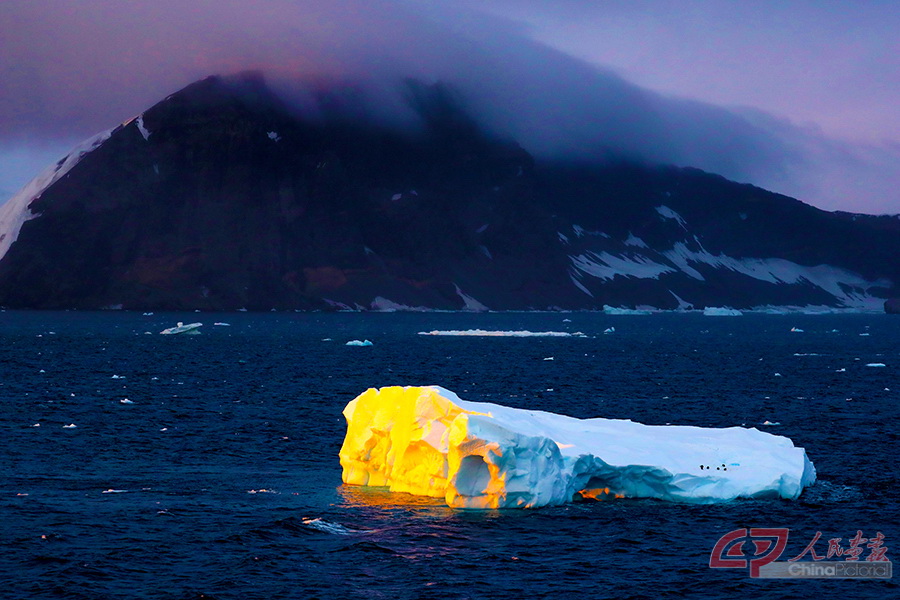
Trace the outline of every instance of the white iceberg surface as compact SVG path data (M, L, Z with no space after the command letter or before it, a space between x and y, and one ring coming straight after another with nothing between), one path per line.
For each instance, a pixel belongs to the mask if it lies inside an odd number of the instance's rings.
M649 426L627 420L587 419L461 400L456 394L440 387L394 387L368 390L346 405L347 433L340 452L343 482L355 485L386 486L392 491L441 498L451 507L479 509L560 505L580 499L648 498L695 503L716 503L743 497L776 497L793 499L816 480L815 468L803 448L797 447L788 438L741 427L719 429L684 426Z
M373 346L373 343L367 339L362 341L358 340L353 340L346 342L345 346L357 346L364 347Z
M726 307L706 307L702 313L706 316L742 316L743 314L741 311L734 309Z

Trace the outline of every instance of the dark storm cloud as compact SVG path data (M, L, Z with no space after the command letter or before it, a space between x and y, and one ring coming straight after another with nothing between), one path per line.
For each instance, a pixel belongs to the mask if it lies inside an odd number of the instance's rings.
M413 119L398 83L408 77L451 84L481 123L500 135L511 136L538 156L565 156L588 160L612 154L656 162L695 166L742 181L749 181L801 196L808 190L794 174L810 164L810 146L818 147L816 134L781 122L776 126L701 102L668 98L633 85L617 75L533 41L512 22L470 11L452 10L436 3L341 0L326 3L278 0L256 3L208 0L137 2L102 0L80 3L58 0L12 1L0 8L4 34L0 41L0 146L19 140L85 137L135 115L173 91L205 75L256 69L292 98L299 98L297 80L360 85L375 111L392 122L407 123Z

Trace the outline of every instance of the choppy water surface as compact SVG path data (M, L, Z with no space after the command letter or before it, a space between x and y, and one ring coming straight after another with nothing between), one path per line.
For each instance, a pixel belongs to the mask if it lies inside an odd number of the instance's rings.
M828 538L884 533L889 558L900 552L898 406L900 398L900 318L884 315L703 317L699 315L608 316L593 314L181 314L0 312L0 459L4 476L0 486L0 598L569 598L794 597L840 592L862 598L895 598L899 585L883 581L775 581L750 579L745 571L708 569L709 554L719 535L740 527L789 527L792 531L785 558L796 555L821 530L818 554L826 552ZM741 501L710 507L625 500L525 511L458 512L433 500L341 485L337 455L344 435L343 406L368 386L440 384L465 398L589 417L629 418L651 424L748 425L790 437L809 452L821 480L797 501ZM418 336L417 331L469 329L583 331L588 337L542 338ZM196 320L205 322L202 336L160 336L162 328ZM350 339L371 339L372 347L345 347Z

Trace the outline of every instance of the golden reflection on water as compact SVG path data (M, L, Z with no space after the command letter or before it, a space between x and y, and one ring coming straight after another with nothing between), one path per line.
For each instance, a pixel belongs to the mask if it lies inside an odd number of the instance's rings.
M338 487L337 490L342 499L344 504L351 506L391 510L414 508L415 507L448 508L443 499L420 496L399 492L392 492L386 487L357 486L344 484Z
M519 509L508 511L489 509L470 510L448 507L443 498L435 498L399 492L392 492L386 487L375 487L343 484L335 488L341 500L342 508L355 509L366 512L372 517L383 518L397 512L417 513L424 517L443 519L492 519L498 517L505 512L520 513Z

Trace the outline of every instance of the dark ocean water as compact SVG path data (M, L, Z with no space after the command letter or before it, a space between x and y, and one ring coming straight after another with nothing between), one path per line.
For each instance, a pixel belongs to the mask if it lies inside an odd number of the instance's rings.
M799 554L817 531L823 532L816 552L825 554L828 538L884 533L889 558L900 552L900 425L900 318L885 315L704 317L699 315L608 316L597 314L185 314L0 312L0 463L4 477L0 489L0 598L492 598L811 598L837 593L860 598L897 598L898 581L787 581L750 579L746 570L710 570L709 553L720 535L741 527L788 527L792 531L784 559ZM458 512L433 500L341 485L338 454L345 428L341 409L368 386L439 384L468 399L588 417L628 418L650 424L748 425L790 437L809 452L820 478L798 501L752 500L706 506L623 500L523 511ZM418 330L475 328L583 331L587 338L466 338L417 336ZM206 323L200 336L159 336L162 328L196 320ZM373 347L346 347L346 340L372 339Z

